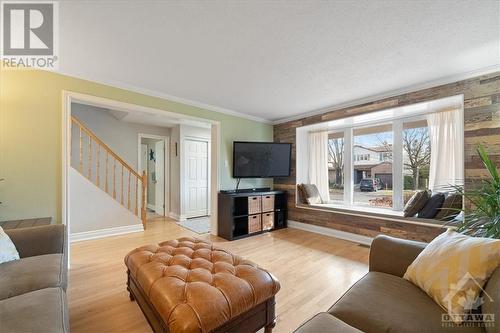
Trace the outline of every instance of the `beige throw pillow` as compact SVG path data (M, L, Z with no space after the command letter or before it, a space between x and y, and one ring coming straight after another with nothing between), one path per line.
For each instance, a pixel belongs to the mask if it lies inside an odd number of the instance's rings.
M422 289L442 307L448 312L455 323L462 322L461 316L479 307L481 293L486 282L500 263L500 240L466 236L449 229L429 243L425 248L408 268L403 277Z
M324 202L323 201L316 185L314 184L303 184L303 188L305 192L306 196L307 203L310 205L317 204L321 204Z
M404 217L412 217L416 215L426 204L430 197L430 192L426 190L422 190L424 191L417 191L410 199L406 204L403 211L404 213Z

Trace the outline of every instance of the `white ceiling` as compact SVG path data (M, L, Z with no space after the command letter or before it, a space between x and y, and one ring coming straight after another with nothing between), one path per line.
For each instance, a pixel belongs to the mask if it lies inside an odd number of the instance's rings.
M61 1L60 6L60 72L189 102L216 110L237 112L267 120L282 119L433 81L450 79L473 71L489 71L500 68L500 1L272 1Z

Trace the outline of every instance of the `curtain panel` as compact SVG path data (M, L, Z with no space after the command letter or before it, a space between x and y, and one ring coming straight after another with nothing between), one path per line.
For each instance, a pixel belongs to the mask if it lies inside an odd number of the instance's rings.
M428 114L427 117L431 150L429 178L429 188L433 191L441 191L449 189L450 185L462 185L464 176L464 154L463 147L458 141L464 134L464 124L459 110L451 110Z
M328 165L328 132L311 132L309 135L309 183L316 185L320 194L323 203L327 203L330 201L329 188Z

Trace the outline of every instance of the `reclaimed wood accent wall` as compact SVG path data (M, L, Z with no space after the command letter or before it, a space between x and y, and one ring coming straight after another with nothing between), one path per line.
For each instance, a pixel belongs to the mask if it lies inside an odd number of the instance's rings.
M465 183L468 187L475 181L485 176L485 171L479 158L476 153L477 145L482 144L487 149L496 165L500 165L500 72L408 93L356 106L348 107L274 125L274 142L292 142L292 167L291 176L286 178L275 178L274 183L274 189L287 191L289 200L288 218L291 220L373 237L379 234L386 234L402 238L424 241L429 241L442 232L443 228L437 227L384 220L384 219L341 214L327 211L320 211L296 207L295 189L296 185L296 128L306 125L358 115L389 108L417 103L460 94L464 94L465 146Z

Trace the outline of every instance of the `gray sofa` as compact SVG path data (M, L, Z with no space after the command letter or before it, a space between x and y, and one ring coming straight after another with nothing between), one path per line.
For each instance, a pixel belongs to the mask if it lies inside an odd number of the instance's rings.
M362 332L379 333L386 332L409 333L431 333L436 332L459 333L500 333L500 268L497 268L487 283L485 289L488 296L483 295L484 303L481 308L483 313L493 314L497 322L491 327L480 327L476 324L471 327L448 327L442 325L442 315L445 311L424 292L413 284L402 278L407 268L425 247L425 243L403 240L386 236L378 236L372 243L369 262L369 272L349 289L329 310L318 314L297 329L295 333L358 333Z
M69 332L68 309L66 294L68 272L66 246L67 241L65 227L61 225L50 225L37 227L5 230L15 245L22 259L0 264L0 333L26 333L37 332L50 333Z

